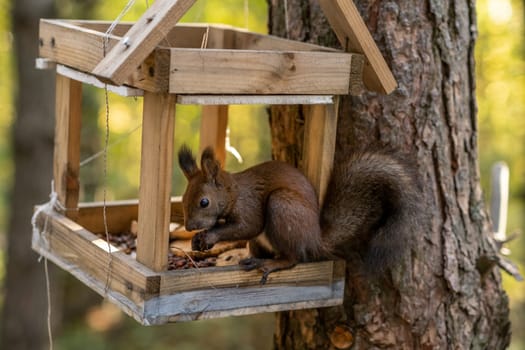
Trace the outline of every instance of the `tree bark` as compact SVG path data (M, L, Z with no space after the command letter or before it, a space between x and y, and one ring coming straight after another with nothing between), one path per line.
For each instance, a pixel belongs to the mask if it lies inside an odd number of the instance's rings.
M474 45L476 37L475 1L449 1L355 0L356 4L395 76L399 86L390 96L364 92L358 96L342 98L340 105L335 162L341 162L355 149L364 145L380 145L408 153L417 169L424 193L420 204L429 215L415 236L412 249L401 266L383 280L370 281L359 276L348 263L344 307L279 313L275 349L330 349L342 344L336 339L338 334L351 334L353 349L391 348L396 349L504 349L510 342L510 327L507 295L502 290L500 272L488 262L497 252L492 238L479 184L474 66ZM315 0L269 0L269 33L297 40L337 46L335 37ZM301 108L275 107L270 110L274 157L300 165L302 122ZM286 22L284 3L288 4Z
M54 122L54 71L39 71L34 68L38 45L38 22L41 17L56 18L53 0L32 1L28 0L12 1L12 22L14 38L14 48L18 85L14 95L16 96L16 117L13 129L14 173L14 185L11 195L11 202L7 244L7 262L5 284L5 294L1 334L0 349L43 349L48 342L47 337L46 317L47 313L46 288L43 263L37 263L38 256L31 251L31 219L34 204L48 201L51 186ZM56 270L53 264L49 264L50 275L54 275ZM53 292L58 291L52 286Z

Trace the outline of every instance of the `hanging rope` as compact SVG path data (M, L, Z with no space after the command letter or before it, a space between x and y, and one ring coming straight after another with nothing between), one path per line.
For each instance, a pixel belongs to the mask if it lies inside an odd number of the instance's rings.
M57 194L54 188L54 183L52 180L51 185L51 190L50 199L48 202L38 206L33 215L31 221L33 233L33 237L39 237L45 249L49 249L49 242L47 236L47 232L48 216L56 209L61 210L65 210L64 206L59 202ZM38 261L44 260L44 266L46 287L47 305L47 327L49 343L49 349L53 350L53 339L51 321L52 310L51 297L50 280L48 266L48 259L41 254ZM41 214L46 214L44 225L41 231L38 229L37 222L38 219Z
M128 2L120 13L117 17L111 24L106 31L104 36L103 43L103 56L106 56L107 46L109 42L109 38L111 34L115 28L121 21L123 17L130 9L134 4L136 0L129 0Z

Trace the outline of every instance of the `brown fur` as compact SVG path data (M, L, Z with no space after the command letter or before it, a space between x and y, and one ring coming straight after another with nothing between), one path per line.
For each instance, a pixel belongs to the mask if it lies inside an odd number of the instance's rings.
M241 265L246 269L260 268L264 273L261 283L265 282L270 272L293 267L296 263L346 255L349 249L360 249L366 264L380 270L393 264L402 253L406 240L404 236L411 228L411 217L415 210L414 180L401 161L390 155L378 153L357 153L346 163L335 167L333 178L330 182L321 216L315 191L303 174L295 168L283 162L271 161L260 164L238 173L231 174L222 170L211 149L203 151L200 170L189 148L183 146L179 152L179 163L189 183L183 197L185 227L190 230L202 230L192 239L192 248L196 250L207 250L219 241L236 240L249 240L252 258L241 261Z

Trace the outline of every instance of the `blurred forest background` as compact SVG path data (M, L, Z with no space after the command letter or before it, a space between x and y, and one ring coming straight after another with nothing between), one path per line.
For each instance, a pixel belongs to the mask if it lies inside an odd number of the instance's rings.
M510 167L510 180L511 186L508 225L508 232L522 231L525 221L525 2L521 0L478 0L478 40L476 50L480 164L483 188L488 201L490 197L490 168L494 162L504 160ZM108 303L75 281L68 281L64 299L65 322L55 334L56 349L168 349L176 345L177 349L267 349L271 348L274 323L273 314L154 327L142 327ZM11 0L0 0L0 66L4 69L0 81L0 284L4 281L6 255L5 242L12 199L10 195L13 182L12 127L16 114L14 103L17 81L12 32ZM107 200L136 198L138 194L140 155L140 131L142 99L125 98L109 94L110 115L109 126L110 131L107 176ZM265 106L231 106L230 111L230 144L243 156L243 164L230 154L227 158L227 168L235 171L270 158L270 136ZM219 22L246 28L252 31L267 33L267 11L266 0L200 0L181 21L188 22ZM85 159L103 149L104 144L106 108L103 91L84 86L83 105L84 110L81 160ZM114 20L128 1L76 0L55 0L59 18ZM510 298L513 328L513 341L511 349L525 349L525 286L504 275L505 288ZM198 150L199 107L178 106L175 130L175 148L183 142L188 143L194 150ZM81 201L102 200L103 160L99 157L81 168ZM523 274L525 261L525 240L523 236L507 245L512 252L510 259L520 264ZM137 1L124 18L125 22L136 20L146 8L148 1ZM181 194L186 184L177 166L173 176L173 195ZM35 204L45 202L47 198L34 198ZM27 216L28 236L30 233L30 218ZM5 290L0 295L1 307ZM33 254L28 245L26 254ZM41 118L55 118L51 114Z

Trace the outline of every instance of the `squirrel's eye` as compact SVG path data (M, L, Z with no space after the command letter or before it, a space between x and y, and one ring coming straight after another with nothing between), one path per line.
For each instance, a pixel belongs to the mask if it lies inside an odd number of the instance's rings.
M208 207L209 203L209 199L207 198L202 198L200 202L200 206L201 208L205 208Z

